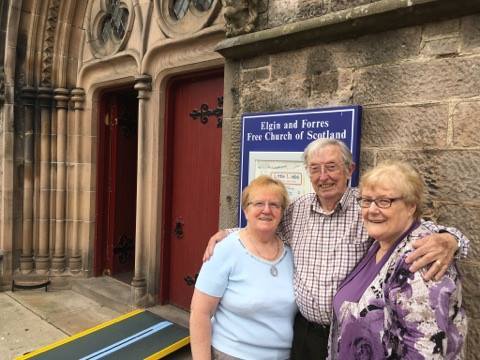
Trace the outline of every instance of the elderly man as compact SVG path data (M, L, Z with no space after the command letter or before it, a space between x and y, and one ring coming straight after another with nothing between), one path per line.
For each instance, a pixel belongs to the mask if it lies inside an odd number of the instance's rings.
M295 267L294 284L296 300L299 310L294 326L294 336L291 359L326 359L332 300L338 286L350 272L367 251L371 243L363 226L360 209L356 201L358 194L357 189L348 187L348 182L355 168L351 153L344 143L333 139L318 139L308 145L304 152L304 159L315 193L307 194L295 200L286 210L279 228L279 234L292 248ZM441 277L452 260L459 243L461 247L461 255L465 255L468 249L468 240L456 229L440 227L428 222L425 224L435 232L441 232L421 240L416 251L407 260L413 263L410 271L415 271L433 262L429 270L425 275L426 278ZM204 257L204 261L212 254L215 243L225 236L225 231L220 231L211 238Z

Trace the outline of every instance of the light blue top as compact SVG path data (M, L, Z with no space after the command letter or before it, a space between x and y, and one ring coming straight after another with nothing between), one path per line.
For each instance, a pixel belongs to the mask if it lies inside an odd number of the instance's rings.
M212 258L204 263L198 277L195 287L202 292L208 295L221 298L212 322L212 346L218 350L232 356L244 359L260 360L265 359L289 359L293 335L293 322L297 310L293 287L293 260L290 248L284 246L283 254L275 261L271 262L257 257L248 251L241 242L236 231L216 245ZM272 264L278 271L277 277L271 274Z

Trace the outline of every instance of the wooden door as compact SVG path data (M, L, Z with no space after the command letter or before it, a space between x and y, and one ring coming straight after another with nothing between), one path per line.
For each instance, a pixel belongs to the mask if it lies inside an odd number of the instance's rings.
M105 93L101 99L101 109L99 130L99 148L97 190L96 262L95 267L96 275L106 274L114 276L134 272L134 262L136 206L137 150L137 136L138 102L135 91L131 90L121 90L113 92Z
M223 103L223 71L200 76L173 80L169 87L167 117L167 156L165 196L166 200L165 205L163 286L161 287L164 301L185 309L189 309L195 279L202 264L201 258L209 237L218 230L218 222L220 190L221 130L221 115Z

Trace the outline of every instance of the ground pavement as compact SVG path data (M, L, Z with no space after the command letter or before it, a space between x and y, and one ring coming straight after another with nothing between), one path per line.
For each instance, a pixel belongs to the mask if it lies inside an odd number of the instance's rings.
M51 343L90 328L123 314L100 304L71 290L50 290L46 293L42 288L33 290L25 290L0 292L0 360L6 360L13 359L18 356L47 345ZM171 360L186 360L191 358L189 348L180 351L165 358ZM148 309L155 313L155 308Z

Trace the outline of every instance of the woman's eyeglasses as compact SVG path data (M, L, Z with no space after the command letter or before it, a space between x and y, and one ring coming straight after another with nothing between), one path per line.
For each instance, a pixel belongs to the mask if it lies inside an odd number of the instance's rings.
M359 197L358 199L357 197L357 202L361 208L369 208L373 202L376 206L383 209L391 207L392 203L397 200L401 199L401 197L395 198L379 198L375 199Z

